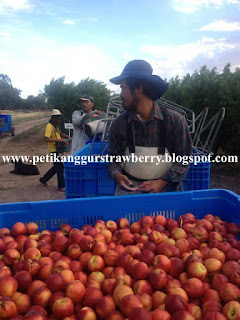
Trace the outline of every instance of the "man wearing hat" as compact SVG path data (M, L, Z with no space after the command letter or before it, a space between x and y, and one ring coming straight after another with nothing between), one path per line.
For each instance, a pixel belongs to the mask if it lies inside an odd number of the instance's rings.
M74 128L73 131L72 144L72 148L71 153L74 154L81 149L86 145L86 141L90 139L89 138L80 128L80 124L82 119L85 115L90 114L93 112L94 102L93 97L87 94L85 94L77 101L80 103L81 107L82 110L75 110L72 115L72 123Z
M123 155L128 156L132 155L136 156L134 161L118 163L114 162L108 164L109 174L117 181L116 195L139 194L143 192L148 193L175 191L180 183L184 178L189 168L181 163L176 163L169 161L171 154L183 156L189 156L192 152L192 141L186 121L180 114L158 105L156 100L160 98L167 89L168 84L158 76L152 74L153 70L150 64L143 60L133 60L126 65L120 76L110 79L113 84L120 85L121 89L120 95L123 107L127 111L116 118L112 124L109 135L108 144L108 154L116 156Z

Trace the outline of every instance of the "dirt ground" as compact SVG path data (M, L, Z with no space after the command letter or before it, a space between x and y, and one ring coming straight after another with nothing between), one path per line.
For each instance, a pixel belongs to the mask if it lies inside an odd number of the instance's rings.
M37 132L19 140L20 141L12 141L10 134L4 135L0 140L0 203L35 201L50 200L65 199L65 193L59 192L57 189L57 177L53 177L49 182L49 186L45 187L39 182L39 178L51 167L51 163L41 163L37 164L40 174L36 176L26 176L10 174L14 167L13 163L3 164L2 155L27 155L31 156L36 155L46 155L48 151L46 142L44 140L44 129L49 117L42 119L28 120L24 123L20 123L15 126L17 136L24 131L30 132L29 130L35 127L37 128ZM212 166L211 171L210 188L225 189L231 190L240 195L240 167L231 168L223 165L221 166Z
M215 165L213 167L213 164L211 168L210 181L210 188L213 189L227 189L232 191L240 195L240 167L230 167L226 165L219 166Z
M46 155L48 152L47 145L44 139L44 130L49 118L49 117L42 119L28 121L15 125L16 132L16 136L21 133L35 127L39 128L38 133L28 137L27 139L22 139L18 141L12 141L12 137L8 134L4 135L0 141L0 203L35 201L65 199L65 193L59 192L57 189L57 177L53 177L49 182L47 187L43 186L38 179L50 169L52 163L41 163L37 164L40 174L35 176L26 176L13 174L9 173L14 169L13 163L3 164L2 155L27 155L31 156L36 155Z

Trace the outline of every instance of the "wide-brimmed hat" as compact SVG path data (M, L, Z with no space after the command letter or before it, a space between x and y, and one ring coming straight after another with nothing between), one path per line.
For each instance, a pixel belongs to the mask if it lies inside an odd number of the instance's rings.
M169 84L160 77L156 75L152 75L153 70L151 66L147 61L143 60L132 60L126 65L121 74L121 75L110 79L110 82L117 85L122 84L120 83L130 77L145 81L151 84L154 95L156 98L160 98L165 92L167 89L168 85Z
M61 110L55 109L53 109L51 115L52 116L59 116L63 114L59 111Z
M85 101L90 100L92 102L94 102L94 100L92 96L88 94L84 94L81 98L78 99L79 104L81 101Z

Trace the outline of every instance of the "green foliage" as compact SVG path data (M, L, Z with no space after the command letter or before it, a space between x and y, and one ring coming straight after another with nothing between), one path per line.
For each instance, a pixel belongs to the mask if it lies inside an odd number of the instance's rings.
M205 107L209 107L208 120L210 120L223 106L226 110L226 115L220 130L215 144L214 151L221 145L222 149L230 154L240 155L240 146L239 142L240 132L240 68L236 68L232 73L229 62L224 68L223 73L218 73L216 68L210 70L205 66L191 74L187 74L181 79L177 76L169 80L169 86L164 98L188 108L194 111L197 116ZM54 79L44 87L45 92L35 97L30 95L27 99L21 99L20 94L21 91L13 87L10 78L6 75L0 73L0 109L42 109L46 108L46 100L48 109L57 108L61 110L66 121L71 121L73 111L79 109L78 99L84 94L91 94L94 98L95 104L95 108L100 110L105 111L110 98L114 97L114 93L107 89L104 83L90 78L80 81L77 85L73 82L69 83L65 83L65 77Z
M209 107L208 120L210 120L223 106L226 110L226 114L214 146L214 151L221 146L223 150L231 154L240 155L240 146L239 142L240 132L240 70L238 67L233 73L231 71L229 62L224 68L223 73L219 74L215 68L209 71L205 65L199 71L195 71L192 75L188 74L181 79L178 76L170 79L168 89L164 96L164 98L171 101L195 111L196 117L205 107Z
M31 95L27 97L28 98L24 100L23 104L23 108L26 109L32 109L32 110L36 109L41 110L45 110L47 109L46 102L46 95L42 93L41 93L37 95L39 96L35 96Z
M1 110L9 109L7 110L16 109L16 107L21 108L22 103L22 99L20 97L20 93L21 91L17 89L12 86L11 80L7 75L1 74L0 75L0 110L3 109Z
M71 120L71 118L73 111L79 109L78 99L84 94L90 94L94 99L95 105L94 107L99 110L105 111L110 97L111 92L106 88L106 84L102 82L87 78L76 85L72 82L73 83L64 83L65 77L57 79L52 79L49 85L45 85L45 91L47 98L47 104L50 109L57 108L62 112L66 121Z
M42 110L46 109L46 95L42 93L41 93L37 96L36 97L31 95L26 99L22 99L20 96L21 90L16 89L12 85L11 80L7 75L1 74L0 75L0 110L6 110L27 109L38 109Z

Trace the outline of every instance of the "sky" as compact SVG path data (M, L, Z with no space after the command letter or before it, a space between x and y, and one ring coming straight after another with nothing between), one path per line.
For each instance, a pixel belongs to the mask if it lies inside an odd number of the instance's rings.
M232 72L240 65L240 0L109 0L49 0L0 0L0 72L9 76L14 87L21 90L21 97L26 99L28 95L37 95L44 91L44 86L52 80L65 76L65 83L73 82L77 84L88 77L106 83L109 89L119 92L119 88L109 82L110 78L118 76L129 61L135 59L145 59L153 66L153 73L167 80L178 75L181 78L188 73L192 73L205 65L210 69L217 66L217 72L221 72L226 64L230 61Z

